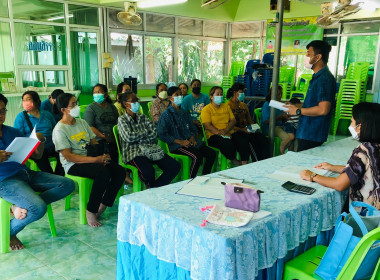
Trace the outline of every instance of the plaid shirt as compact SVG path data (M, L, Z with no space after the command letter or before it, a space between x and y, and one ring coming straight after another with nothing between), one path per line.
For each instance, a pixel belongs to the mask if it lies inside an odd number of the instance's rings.
M151 103L150 113L152 120L156 125L162 113L167 109L169 104L167 105L159 98L158 97Z
M141 114L136 114L136 121L126 113L118 118L118 131L119 131L123 162L127 163L135 158L135 157L144 155L138 146L141 144L153 144L157 143L157 131L156 127L150 119L146 116Z

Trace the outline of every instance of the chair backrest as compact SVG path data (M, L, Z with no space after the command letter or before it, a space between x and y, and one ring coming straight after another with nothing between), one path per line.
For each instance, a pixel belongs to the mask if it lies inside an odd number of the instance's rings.
M352 279L355 275L366 255L372 246L374 242L380 240L380 226L370 232L364 236L357 245L347 261L336 279L339 280ZM375 271L374 273L376 273L376 269Z
M261 112L262 108L256 108L254 111L256 117L256 121L259 126L261 125Z
M84 113L87 107L87 105L82 105L78 106L80 107L80 117L78 118L82 119Z
M118 129L117 125L116 124L113 128L113 132L114 134L117 147L118 150L119 162L123 162L122 160L122 156L120 146L120 141Z
M312 74L301 74L297 81L296 91L307 92L307 90L309 86L309 84L312 78Z
M236 61L231 64L231 68L229 74L229 76L233 76L242 75L244 74L245 66L245 61Z
M148 111L148 117L151 119L150 109L152 104L152 101L151 101L147 103Z
M295 75L295 67L283 66L285 67L280 67L279 79L279 83L287 83L293 86L294 85Z

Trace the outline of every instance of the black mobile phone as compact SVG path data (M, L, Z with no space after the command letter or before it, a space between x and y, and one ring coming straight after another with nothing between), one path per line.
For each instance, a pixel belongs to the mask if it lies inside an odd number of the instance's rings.
M301 185L299 185L290 181L288 181L283 184L282 183L282 188L283 187L288 190L292 192L295 192L310 195L312 194L317 190L314 188Z

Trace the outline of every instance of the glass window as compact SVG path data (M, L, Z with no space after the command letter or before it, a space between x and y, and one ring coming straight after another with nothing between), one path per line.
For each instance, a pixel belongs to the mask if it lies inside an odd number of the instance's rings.
M370 71L367 85L367 89L372 89L373 71L375 63L377 47L378 45L378 35L363 35L361 36L341 37L340 49L339 54L338 70L337 79L339 81L344 78L348 69L350 63L355 62L370 62Z
M174 33L174 17L158 15L154 14L146 14L146 31L153 32Z
M16 19L32 20L53 22L58 23L65 23L64 12L64 4L55 2L50 2L43 0L11 0L12 4L13 16Z
M172 38L146 36L145 41L145 70L146 76L145 80L147 84L154 84L162 82L167 82L172 81Z
M196 78L200 79L201 71L201 41L197 40L191 40L179 39L178 44L178 82L188 82Z
M329 43L332 47L329 57L328 66L331 73L335 76L336 74L336 64L338 53L337 41L337 37L325 37L324 40L325 41Z
M130 25L124 24L119 21L117 17L117 14L123 10L119 10L109 9L109 26L115 28L126 29L130 30L143 31L143 23L139 25ZM137 13L141 18L142 20L143 18L143 14L139 13Z
M9 23L1 22L0 23L0 39L1 37L0 44L0 72L10 72L14 71L14 62L12 54L12 48Z
M190 19L182 18L178 18L178 32L179 34L190 35L197 35L202 36L203 23L202 20Z
M43 88L45 87L44 82L44 71L22 71L22 82L23 88L26 88L30 86L33 87L39 88Z
M353 23L344 23L342 26L342 34L359 33L369 33L373 32L378 33L379 31L380 26L380 22L378 21L377 22L373 22Z
M260 57L260 41L259 39L255 39L253 40L246 40L232 41L231 62L238 61L247 61L253 59L259 59Z
M74 5L68 5L69 11L69 23L71 24L88 25L93 26L97 26L99 25L98 14L98 9L99 8Z
M66 72L68 71L57 71L49 70L47 71L46 72L46 79L47 87L54 87L52 88L59 87L66 87Z
M204 24L204 36L211 37L226 38L226 24L224 23L212 21L205 21Z
M4 0L0 1L0 17L8 17L8 2L7 0Z
M143 46L143 40L142 36L138 35L134 35L128 34L123 33L111 32L111 36L112 56L114 58L113 69L113 84L116 85L123 81L125 77L133 76L137 78L138 83L143 83L143 58L142 54Z
M233 23L231 27L231 38L258 37L260 37L262 33L261 31L262 27L262 22L253 22L249 23Z
M15 34L17 57L19 65L67 65L67 55L66 38L65 27L57 26L40 25L36 24L15 23Z
M203 56L204 54L203 61L203 73L202 80L208 82L218 81L222 81L223 72L224 52L224 42L204 41L203 44Z

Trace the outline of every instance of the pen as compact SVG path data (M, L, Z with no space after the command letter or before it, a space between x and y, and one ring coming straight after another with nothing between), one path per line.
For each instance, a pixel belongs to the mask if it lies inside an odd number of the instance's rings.
M212 177L208 177L205 181L201 182L200 185L201 186L207 183L211 178Z

